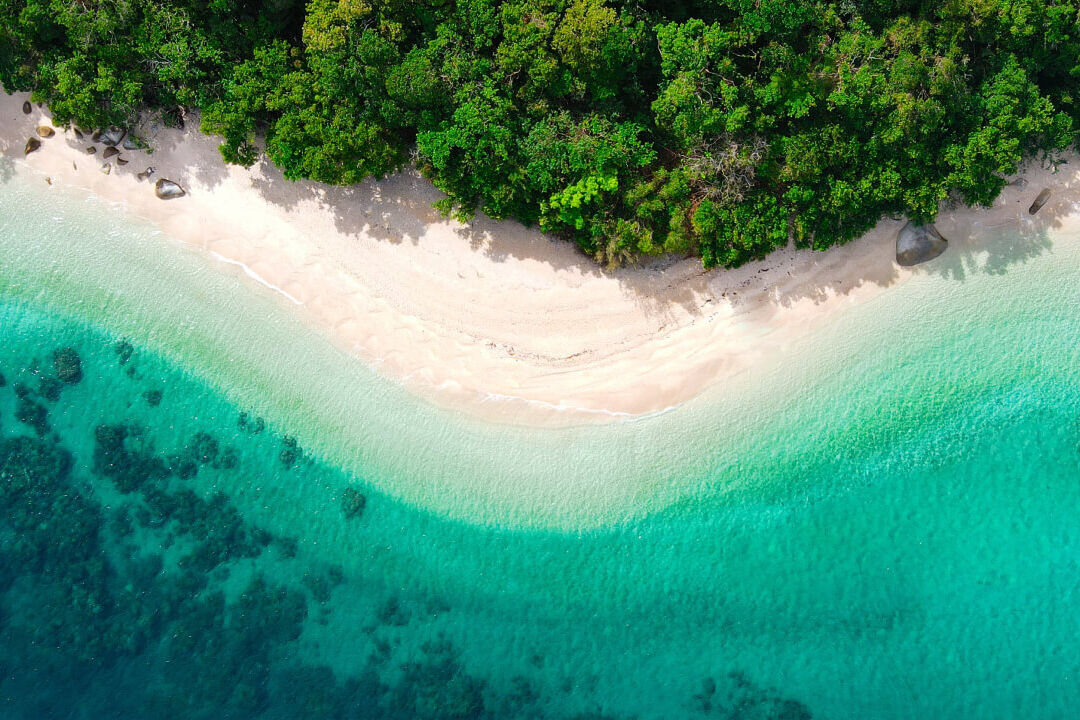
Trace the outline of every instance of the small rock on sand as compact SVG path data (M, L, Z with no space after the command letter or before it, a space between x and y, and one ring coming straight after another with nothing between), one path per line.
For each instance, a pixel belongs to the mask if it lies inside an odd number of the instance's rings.
M38 150L41 146L41 142L39 138L35 137L30 137L27 141L24 150L24 155L28 155L33 152Z
M22 105L22 112L28 116L32 111L32 107L30 101L25 101Z
M105 149L103 153L103 157L107 159L114 156L119 155L119 150L114 146L110 146Z
M96 154L97 150L98 149L94 146L90 146L86 148L86 152L88 155L92 155Z
M137 173L136 178L141 181L148 179L154 172L154 167L147 167L144 171Z
M121 157L118 157L116 161L117 165L122 166L128 164L128 160Z
M1044 188L1037 196L1029 208L1029 214L1034 215L1044 206L1051 196L1051 190L1048 188Z
M101 172L106 175L109 175L111 172L111 163L104 163L101 167Z
M932 224L918 225L909 221L898 233L896 243L896 262L903 266L911 266L922 263L935 258L942 254L947 248L948 242Z
M55 131L53 128L46 126L38 126L37 131L38 135L43 138L50 138L55 135Z
M172 199L182 197L187 194L183 188L176 183L172 181L162 178L157 181L155 185L155 193L158 198L163 199Z

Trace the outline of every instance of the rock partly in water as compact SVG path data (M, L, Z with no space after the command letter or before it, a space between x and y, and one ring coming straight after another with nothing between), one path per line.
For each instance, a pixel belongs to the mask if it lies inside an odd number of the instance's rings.
M40 137L45 138L50 138L55 135L55 131L53 128L46 126L39 126L37 129L37 133Z
M25 100L22 106L22 112L27 115L31 114L32 110L31 102Z
M86 148L86 152L88 155L92 155L96 154L97 150L98 149L94 146L90 146Z
M943 253L947 248L948 242L932 224L920 225L909 222L899 231L896 242L896 262L903 266L913 266L934 259Z
M112 127L95 134L95 141L99 141L108 146L114 146L120 143L127 132L122 128L116 127Z
M165 199L172 199L182 197L187 194L182 187L175 182L162 178L157 181L155 185L155 193L158 198Z
M1044 206L1051 196L1051 190L1048 188L1044 188L1037 196L1029 208L1029 214L1034 215Z
M76 384L81 381L83 375L81 365L81 359L76 350L70 347L66 347L56 351L53 355L53 366L57 377L61 382L69 384Z
M118 155L120 151L114 146L110 146L105 149L103 153L103 157L107 159L112 157Z
M28 155L33 152L38 150L41 146L41 142L39 138L35 137L30 137L27 141L24 150L24 155Z

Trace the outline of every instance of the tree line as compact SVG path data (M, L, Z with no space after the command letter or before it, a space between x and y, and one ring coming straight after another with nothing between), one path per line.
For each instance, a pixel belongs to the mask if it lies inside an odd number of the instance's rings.
M175 119L181 108L201 108L203 131L221 136L226 161L251 166L263 153L290 178L349 185L415 163L446 195L439 209L465 220L478 210L496 218L515 218L571 240L599 261L614 264L665 252L698 254L706 266L735 266L791 242L819 250L858 236L887 214L931 221L944 200L988 205L1025 159L1063 151L1075 142L1080 110L1080 3L1069 0L645 0L195 0L7 0L0 9L0 83L7 91L30 90L50 107L57 122L97 127L131 122L140 111L152 107Z

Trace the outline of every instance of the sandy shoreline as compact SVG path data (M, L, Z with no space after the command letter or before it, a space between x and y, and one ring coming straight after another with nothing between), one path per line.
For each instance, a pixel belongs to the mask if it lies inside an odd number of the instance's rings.
M80 187L158 225L167 235L201 249L224 272L240 273L276 293L282 304L384 374L431 401L495 420L546 425L627 418L671 408L789 345L846 308L866 301L916 273L933 271L933 262L911 271L894 264L893 243L900 221L885 221L861 239L825 253L785 250L736 270L703 271L697 259L656 261L645 267L605 272L566 243L552 242L533 229L479 217L467 227L441 217L430 207L440 193L414 172L346 189L286 181L266 162L247 170L223 164L215 140L190 130L146 129L154 152L123 151L130 164L101 173L103 145L90 157L84 149L92 143L60 129L24 160L23 147L37 125L50 123L37 106L29 117L21 112L25 94L0 95L0 153L48 177L53 184ZM1026 209L1041 187L1054 187L1054 196L1035 221L1059 227L1076 202L1076 161L1055 175L1037 167L1004 193L993 208L944 212L937 225L951 242L949 253L977 252L979 230L1028 222ZM186 198L164 202L153 195L153 181L139 182L134 175L149 166L189 191Z

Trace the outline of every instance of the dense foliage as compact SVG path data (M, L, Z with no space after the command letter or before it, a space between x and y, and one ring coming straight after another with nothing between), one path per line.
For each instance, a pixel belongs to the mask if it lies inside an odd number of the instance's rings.
M413 158L447 196L442 209L466 218L478 208L494 217L515 217L576 241L588 253L608 263L660 252L697 252L707 265L736 265L790 241L820 249L853 238L888 213L930 220L950 195L967 203L990 203L1026 156L1061 150L1074 143L1080 110L1073 88L1080 70L1080 4L1074 0L657 0L309 0L101 0L8 0L0 10L0 81L7 90L32 90L61 120L91 125L126 122L144 106L203 109L203 130L223 136L222 154L229 161L251 165L263 151L287 176L343 184L391 172Z

